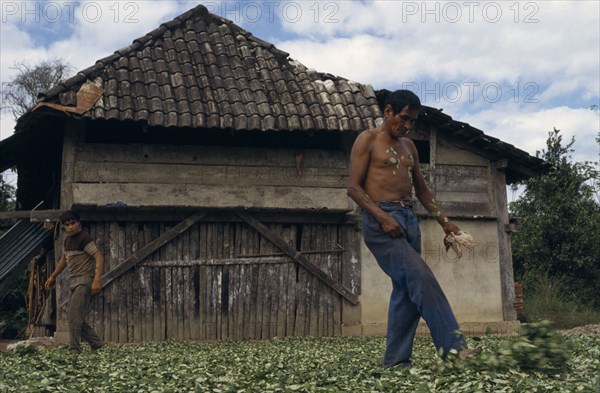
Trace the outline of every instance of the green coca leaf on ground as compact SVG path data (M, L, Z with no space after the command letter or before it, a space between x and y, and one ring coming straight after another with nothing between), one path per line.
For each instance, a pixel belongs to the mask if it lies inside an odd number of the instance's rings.
M416 338L413 367L409 369L390 369L380 366L386 339L378 337L294 338L265 341L204 343L167 341L106 347L94 354L86 347L80 356L71 356L65 346L30 353L0 352L0 392L333 392L600 392L600 336L561 336L545 322L538 325L525 325L521 334L512 336L483 336L478 339L468 338L470 345L483 348L483 354L475 360L466 362L444 362L437 357L430 337Z

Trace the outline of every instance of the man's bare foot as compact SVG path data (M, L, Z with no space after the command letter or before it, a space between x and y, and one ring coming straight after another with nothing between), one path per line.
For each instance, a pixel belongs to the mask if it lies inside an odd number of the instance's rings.
M472 348L474 349L468 348L464 348L466 349L463 349L458 352L458 356L460 360L464 361L470 358L474 358L480 355L483 349L479 348Z

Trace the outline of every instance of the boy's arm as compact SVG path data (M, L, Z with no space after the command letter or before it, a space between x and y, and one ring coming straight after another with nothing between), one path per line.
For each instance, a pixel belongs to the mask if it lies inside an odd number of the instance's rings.
M59 262L50 276L46 281L45 284L45 288L49 290L50 289L55 286L56 277L65 269L66 265L66 259L64 255L60 258Z
M99 250L93 256L95 260L95 273L91 289L93 295L99 294L102 288L101 283L101 277L103 273L104 267L104 259Z

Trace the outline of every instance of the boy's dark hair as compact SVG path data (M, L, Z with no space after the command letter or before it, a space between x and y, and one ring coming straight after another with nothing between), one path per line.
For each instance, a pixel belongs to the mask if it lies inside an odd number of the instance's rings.
M80 216L76 211L72 210L68 210L61 214L60 219L59 219L61 224L67 221L80 221Z
M376 93L376 95L382 111L388 103L392 107L392 111L394 115L402 111L406 106L410 110L421 110L421 104L420 100L416 94L409 90L399 90L392 92L384 89Z

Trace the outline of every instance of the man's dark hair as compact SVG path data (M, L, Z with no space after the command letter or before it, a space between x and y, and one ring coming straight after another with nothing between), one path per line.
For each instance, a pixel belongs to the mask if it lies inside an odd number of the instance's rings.
M421 104L420 100L416 94L409 90L398 90L393 92L386 95L382 111L387 104L391 105L392 111L394 115L400 112L406 107L410 110L421 110Z
M60 222L61 224L67 221L80 221L80 216L76 211L72 210L68 210L61 214L60 218Z

